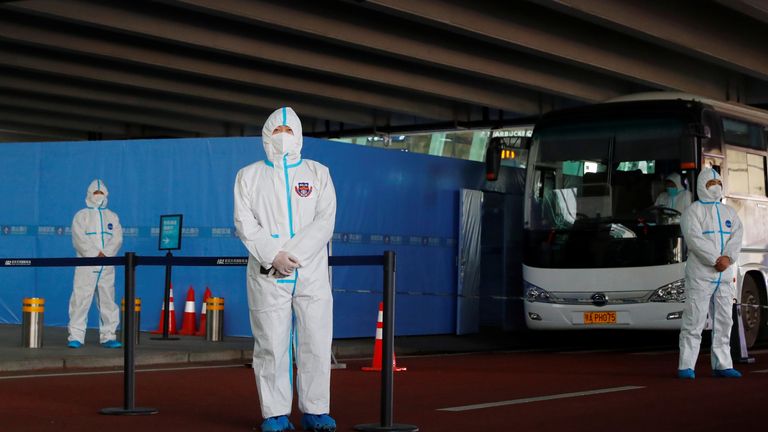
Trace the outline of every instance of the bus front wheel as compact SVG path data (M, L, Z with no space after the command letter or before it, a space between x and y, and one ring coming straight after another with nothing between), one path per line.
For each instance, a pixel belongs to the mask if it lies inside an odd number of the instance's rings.
M762 309L762 303L758 284L753 277L748 276L743 280L741 295L741 305L742 303L741 313L745 336L745 340L747 347L751 347L755 344L759 337L764 337L766 333L766 319L768 316Z

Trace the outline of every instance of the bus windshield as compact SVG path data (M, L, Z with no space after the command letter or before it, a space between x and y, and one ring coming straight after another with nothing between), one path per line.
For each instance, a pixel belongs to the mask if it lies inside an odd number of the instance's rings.
M648 265L675 262L675 258L666 253L656 256L644 250L645 257L634 257L638 252L613 258L608 255L617 252L617 248L638 250L641 243L655 249L653 236L666 240L679 237L679 211L654 206L656 199L665 189L665 176L674 172L680 173L680 145L689 145L685 138L685 122L674 118L663 118L553 125L535 131L531 153L526 220L526 230L533 249L526 260L540 266L577 267L602 267ZM582 244L581 252L568 253L567 245L574 242ZM588 258L583 257L586 246L598 249ZM543 253L540 243L549 241L547 253ZM594 258L608 254L606 259Z

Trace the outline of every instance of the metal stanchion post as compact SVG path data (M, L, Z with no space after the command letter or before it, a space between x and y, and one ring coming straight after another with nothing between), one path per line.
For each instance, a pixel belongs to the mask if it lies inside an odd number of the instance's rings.
M134 332L135 336L135 344L138 345L140 344L140 325L141 303L141 299L136 297L134 311L135 315L134 320L136 331ZM119 331L119 340L125 345L125 323L124 320ZM125 316L125 298L121 302L121 310Z
M150 338L154 340L179 340L179 337L169 337L169 327L171 319L170 318L172 312L170 310L170 291L172 267L170 259L172 257L172 253L169 250L165 255L168 260L166 264L164 296L163 305L164 304L162 337Z
M382 362L381 415L381 420L379 424L365 424L357 425L353 428L358 431L390 431L415 432L419 430L417 426L406 424L393 424L393 374L394 340L395 278L396 274L395 255L393 251L385 251L384 256L384 314L382 348Z
M134 332L137 331L134 321L134 311L130 308L125 308L124 315L124 331L126 336L124 347L124 406L121 408L105 408L100 411L101 414L110 415L145 415L158 413L158 410L154 408L147 408L135 407L135 362L134 358L135 340ZM124 298L127 304L135 304L135 279L136 257L134 252L127 252L125 255L126 260L125 265L125 293Z

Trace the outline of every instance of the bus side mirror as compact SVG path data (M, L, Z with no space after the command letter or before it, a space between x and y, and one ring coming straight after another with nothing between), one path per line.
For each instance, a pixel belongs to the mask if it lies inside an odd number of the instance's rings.
M486 173L486 180L491 181L497 181L501 164L501 147L502 139L498 137L491 139L487 148L485 157Z

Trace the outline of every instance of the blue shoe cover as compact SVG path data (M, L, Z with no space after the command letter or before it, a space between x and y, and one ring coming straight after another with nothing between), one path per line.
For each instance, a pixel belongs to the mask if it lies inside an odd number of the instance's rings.
M321 414L317 415L313 414L304 414L301 421L303 429L307 431L322 432L336 432L336 423L334 419L327 414Z
M100 344L105 348L121 348L123 344L116 340L110 340Z
M78 341L74 340L73 341L69 341L67 345L70 348L77 349L81 347L82 345L82 343Z
M712 374L716 377L734 378L738 378L742 377L742 374L738 371L732 368L727 369L719 370L714 370Z
M677 373L678 378L683 379L695 379L695 375L694 370L689 368L690 369L684 369L678 370L678 375Z
M280 432L287 431L296 429L290 422L287 416L284 415L282 416L271 417L264 420L261 426L261 432Z

